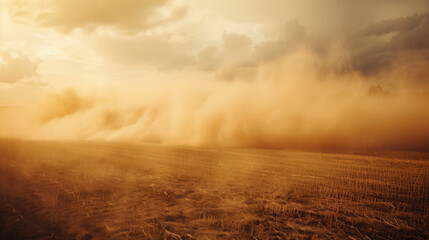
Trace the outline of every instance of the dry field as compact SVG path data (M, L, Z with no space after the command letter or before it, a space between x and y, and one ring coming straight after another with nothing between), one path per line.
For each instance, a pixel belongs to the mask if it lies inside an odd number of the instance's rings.
M429 239L429 153L383 152L351 153L234 149L205 149L151 145L87 142L54 142L2 140L0 146L0 239L213 239Z

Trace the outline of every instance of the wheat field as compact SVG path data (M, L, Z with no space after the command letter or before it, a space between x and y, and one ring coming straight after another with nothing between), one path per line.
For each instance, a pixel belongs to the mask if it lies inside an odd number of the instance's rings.
M407 152L328 152L288 150L236 149L210 149L140 144L58 141L30 141L3 139L0 144L0 239L240 239L429 239L429 153Z

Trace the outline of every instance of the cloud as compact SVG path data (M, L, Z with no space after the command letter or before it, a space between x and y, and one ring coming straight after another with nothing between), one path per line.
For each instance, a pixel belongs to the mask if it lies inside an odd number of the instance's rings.
M429 14L415 14L411 16L404 17L392 19L384 20L371 24L365 27L361 30L362 34L368 36L374 35L378 36L389 33L394 32L403 32L401 33L407 32L419 27L423 23L427 21Z
M200 53L196 62L203 70L216 71L219 78L232 80L237 79L249 78L253 74L257 73L256 68L260 65L282 57L299 49L304 48L311 49L314 53L318 53L323 57L328 52L334 48L334 43L329 42L321 44L315 37L308 33L307 29L296 20L293 20L286 23L277 33L275 38L268 40L252 44L252 38L245 35L233 33L224 33L220 42L216 45L206 47ZM342 67L350 63L347 55L341 59L345 62L341 63Z
M427 13L419 16L422 18L421 23L413 27L408 28L404 31L405 30L401 31L391 39L391 47L395 49L406 50L410 49L414 50L429 49L429 13Z
M307 32L304 26L300 24L297 20L293 20L286 23L277 33L277 38L263 42L257 45L255 49L253 58L256 59L253 61L268 61L280 56L283 56L285 53L294 51L299 47L310 47L311 45L312 38Z
M20 52L13 51L7 47L3 46L0 46L0 82L11 83L15 83L27 78L36 77L38 76L37 71L38 66L38 62L30 59L27 56Z
M194 39L187 39L173 33L154 34L132 37L103 36L98 38L95 45L101 54L114 61L129 65L144 64L150 65L162 70L174 69L179 70L199 70L213 72L218 79L247 79L255 73L258 65L274 60L298 49L304 47L309 49L330 61L329 57L333 49L339 49L338 53L343 55L341 61L337 61L337 71L341 72L353 70L369 76L390 70L396 62L406 56L411 57L408 52L412 51L416 56L429 47L428 14L416 14L409 16L385 20L359 25L352 29L335 33L333 37L311 31L311 27L306 27L298 20L289 21L277 28L276 33L269 39L257 42L249 35L241 34L234 32L223 32L218 41L205 45L199 50L193 45L200 44ZM412 61L419 65L416 61L426 61L423 57L419 58L413 57ZM424 70L420 67L420 75L424 75Z
M212 71L218 78L232 80L251 76L258 65L278 58L301 47L310 48L322 56L335 46L345 49L350 59L351 67L365 75L373 75L388 70L404 51L414 51L428 49L428 14L415 13L429 10L425 1L413 0L411 4L396 0L347 2L339 0L330 0L322 2L313 0L293 1L287 0L249 1L237 0L232 4L226 1L203 1L193 4L206 7L219 14L218 18L232 20L234 25L251 23L259 34L263 34L265 38L257 38L251 32L228 30L218 35L216 39L208 39L203 37L219 30L208 29L217 25L196 17L204 17L194 12L205 8L179 8L177 3L169 0L139 0L111 1L107 4L100 4L99 1L70 0L8 0L6 5L8 14L12 19L31 25L51 28L67 33L78 29L89 31L101 28L109 28L115 31L101 31L85 39L91 41L102 57L121 64L136 67L150 65L162 71L174 69L182 71L193 70ZM153 31L142 33L152 27L167 23L177 23L172 27L160 28ZM188 14L183 18L188 11L195 11ZM246 5L246 12L241 8Z
M415 14L411 16L385 20L370 24L362 28L352 35L354 45L351 49L352 55L352 61L355 68L365 74L376 74L380 72L388 70L397 59L410 55L409 52L413 52L417 56L429 50L429 13L424 14ZM425 59L419 59L427 62ZM412 60L415 61L417 57Z
M246 35L234 33L228 33L224 32L219 43L215 45L208 46L201 50L197 57L196 64L200 69L207 71L214 71L218 72L218 77L225 79L232 79L239 73L248 70L252 63L250 58L253 50L252 39Z
M251 45L252 39L242 34L241 39L248 39L239 45L246 49L245 54L228 50L224 46L225 38L216 45L209 46L201 51L197 63L204 69L218 72L218 76L222 78L234 79L242 75L246 77L255 72L255 67L265 62L271 61L303 47L311 49L322 57L327 57L331 54L332 48L341 49L343 62L338 62L338 71L347 71L352 69L368 76L390 71L397 63L401 59L407 58L417 66L429 63L424 57L416 57L424 54L429 48L429 13L425 13L380 21L361 25L349 30L337 32L332 36L328 36L311 31L309 27L306 27L297 20L289 21L281 27L277 28L276 33L271 39ZM419 68L420 75L425 75L426 70ZM240 48L236 46L230 49ZM407 64L411 69L411 64ZM229 52L233 54L224 54Z
M201 0L200 2L207 7L216 11L221 15L233 21L243 23L253 23L265 25L273 29L276 33L276 28L281 27L287 22L297 19L301 23L311 32L317 35L334 36L343 35L348 31L357 26L377 21L429 11L429 6L426 0L411 0L407 1L395 0L380 0L375 2L371 0L352 1L334 0L327 0L323 1L313 0L303 0L299 1L289 0L268 0L264 1L256 0L237 0L232 3L229 1L221 1Z
M9 0L6 2L9 15L13 20L41 27L53 28L61 32L68 33L74 30L79 29L90 31L102 27L109 27L124 32L136 32L144 30L161 23L167 22L175 19L185 14L184 9L176 9L171 11L166 15L157 9L167 4L170 0L114 0L106 2L105 1L67 0Z
M231 4L224 1L208 1L202 0L203 4L216 11L221 15L233 21L241 23L251 23L258 27L267 39L261 42L254 41L254 47L251 58L243 59L238 65L250 62L255 66L259 63L271 60L295 49L304 46L312 49L322 56L334 46L339 46L347 51L350 57L352 68L366 75L373 75L385 71L389 71L396 59L402 57L404 51L416 51L427 48L428 18L429 5L423 0L411 0L406 2L398 0L382 0L374 2L370 0L356 1L329 0L325 1L309 0L298 1L284 0L251 1L238 0ZM239 72L239 68L231 68ZM243 5L247 6L244 12Z

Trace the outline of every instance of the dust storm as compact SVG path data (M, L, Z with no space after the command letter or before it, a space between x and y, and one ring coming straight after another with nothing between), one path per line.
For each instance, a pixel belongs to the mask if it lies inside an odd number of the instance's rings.
M411 81L409 68L395 67L376 76L367 76L351 70L347 51L334 48L322 56L304 48L257 67L254 77L245 76L239 81L224 81L205 79L186 79L173 82L148 82L140 85L93 91L81 91L75 87L51 92L41 101L26 111L31 121L21 121L10 129L26 129L24 137L48 139L75 139L142 142L152 142L170 145L240 147L281 148L289 147L302 148L427 150L429 141L429 109L427 105L429 98L427 86Z

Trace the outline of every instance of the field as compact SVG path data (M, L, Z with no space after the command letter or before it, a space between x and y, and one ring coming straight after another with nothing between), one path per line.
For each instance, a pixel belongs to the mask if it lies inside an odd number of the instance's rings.
M228 149L208 149L184 147L170 147L158 145L88 142L0 140L0 239L214 239L429 239L429 154L406 152L327 152L288 150Z

